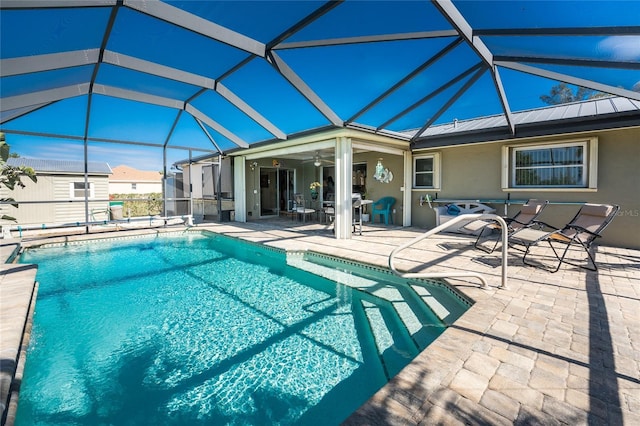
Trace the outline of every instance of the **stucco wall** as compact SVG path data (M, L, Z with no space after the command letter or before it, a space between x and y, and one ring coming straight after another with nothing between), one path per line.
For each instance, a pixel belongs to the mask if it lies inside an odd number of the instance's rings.
M366 198L375 201L387 196L394 197L396 201L393 207L396 213L392 213L394 225L402 225L403 195L400 189L404 186L403 179L403 157L399 155L384 154L373 152L355 154L353 158L353 164L365 162L367 166L366 185ZM382 163L385 168L392 172L393 176L393 180L388 183L383 183L374 179L375 169L379 158L382 158ZM379 223L380 219L378 216L375 223Z
M552 202L581 202L618 204L621 208L620 213L606 230L600 243L619 247L640 248L640 173L638 169L640 157L640 128L636 128L578 135L579 138L598 137L598 186L596 191L570 190L561 192L544 190L529 191L501 190L501 150L504 145L516 144L516 142L502 142L442 148L436 150L415 152L414 155L431 152L441 152L441 173L442 181L441 190L437 192L438 198L469 199L505 199L509 193L512 199L527 199L531 198L546 199ZM421 207L419 201L421 195L429 194L433 198L436 194L433 190L412 190L412 225L431 229L435 224L435 215L425 202ZM560 227L569 221L577 211L580 205L550 205L539 218L541 220ZM535 143L575 139L577 135L529 139L526 143ZM508 211L509 216L515 214L519 209L519 205L512 205ZM503 204L494 205L499 213L503 213Z

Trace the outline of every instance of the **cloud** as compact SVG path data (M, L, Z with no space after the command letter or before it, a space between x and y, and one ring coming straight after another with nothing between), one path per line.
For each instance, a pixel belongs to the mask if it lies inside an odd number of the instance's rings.
M640 36L612 36L606 38L598 44L598 50L611 56L612 59L625 61L632 60L640 60Z

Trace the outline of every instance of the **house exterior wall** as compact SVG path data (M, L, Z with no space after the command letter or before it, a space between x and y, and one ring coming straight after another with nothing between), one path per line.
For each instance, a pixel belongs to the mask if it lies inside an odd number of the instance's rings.
M514 200L535 198L548 200L553 203L574 202L604 203L617 204L621 207L619 214L604 232L600 243L619 247L640 248L640 173L637 168L640 157L640 128L631 128L577 135L561 135L550 137L467 145L416 151L414 157L425 153L439 152L441 156L441 188L437 190L412 189L412 225L432 229L435 225L435 212L425 203L420 207L420 196L427 195L444 199L506 199L508 194ZM584 139L598 137L597 190L582 189L556 190L540 189L523 191L514 189L505 190L501 189L502 151L503 146L526 143L557 142L574 139ZM538 219L560 228L572 219L579 208L578 204L551 204ZM510 205L507 215L511 216L519 211L521 205ZM503 204L491 204L500 214L504 213Z
M396 201L393 207L396 213L392 213L393 219L393 224L402 225L403 196L401 188L405 186L403 180L404 160L402 155L382 154L378 152L354 153L353 160L353 164L366 163L367 171L365 180L366 190L364 197L371 200L376 201L383 197L394 197ZM393 180L388 183L383 183L374 179L375 170L379 158L382 158L382 162L385 168L392 172L393 176ZM374 219L379 223L380 217ZM371 208L366 212L371 214Z
M139 194L162 193L162 181L155 182L119 182L109 181L109 194ZM132 189L132 184L135 183L136 185L136 190Z
M14 217L19 225L61 224L85 221L85 206L82 199L71 199L70 185L74 182L84 182L84 176L68 175L49 175L37 174L38 182L36 183L24 178L25 188L19 188L13 191L9 191L5 188L0 189L3 198L11 197L20 203L22 201L40 201L44 203L32 204L23 204L16 208L8 205L3 206L2 213ZM89 181L94 187L94 199L108 200L108 176L89 176ZM108 201L90 201L89 205L90 221L92 211L105 211L108 207ZM98 220L104 220L107 216L103 214ZM52 203L47 201L64 201L56 203Z

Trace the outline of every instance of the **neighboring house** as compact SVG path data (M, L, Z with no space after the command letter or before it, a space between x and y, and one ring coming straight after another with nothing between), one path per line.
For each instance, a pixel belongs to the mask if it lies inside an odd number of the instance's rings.
M197 159L178 161L173 165L182 170L175 182L183 186L175 188L176 193L187 197L191 194L193 209L192 213L198 221L201 217L218 216L218 199L223 211L230 211L234 209L233 196L233 184L232 163L229 158L222 159L221 169L218 163L218 157L203 156ZM179 201L175 214L187 214L186 206ZM216 195L220 184L220 198ZM217 180L220 173L220 181ZM168 212L172 210L169 206Z
M139 194L162 193L162 173L155 171L143 171L124 165L120 165L113 168L113 173L109 179L109 194Z
M11 166L26 166L31 167L35 170L37 177L37 184L24 178L25 188L20 188L10 191L4 187L0 188L0 198L14 198L19 204L18 208L8 205L2 205L2 213L14 217L19 225L48 225L82 222L86 221L85 196L88 201L89 221L93 220L91 216L92 212L105 211L109 206L108 197L109 175L113 172L106 162L87 162L88 188L85 187L85 163L81 161L51 160L24 158L9 158L7 164Z

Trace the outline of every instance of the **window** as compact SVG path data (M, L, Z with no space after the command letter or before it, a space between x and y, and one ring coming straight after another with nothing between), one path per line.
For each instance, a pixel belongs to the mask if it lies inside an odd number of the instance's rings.
M88 182L89 188L88 194L85 188L85 181L75 182L70 183L70 197L73 199L84 199L86 194L88 199L94 198L94 186L93 182Z
M504 147L503 156L503 164L508 163L508 167L503 167L503 188L533 189L540 188L574 189L579 188L596 188L596 177L597 139L570 141L565 142L534 145L523 145ZM508 169L508 180L504 174L504 169Z
M439 188L440 184L439 173L439 154L435 153L428 155L414 157L414 169L413 188Z
M137 183L131 183L131 189L132 191L136 191L137 189Z

